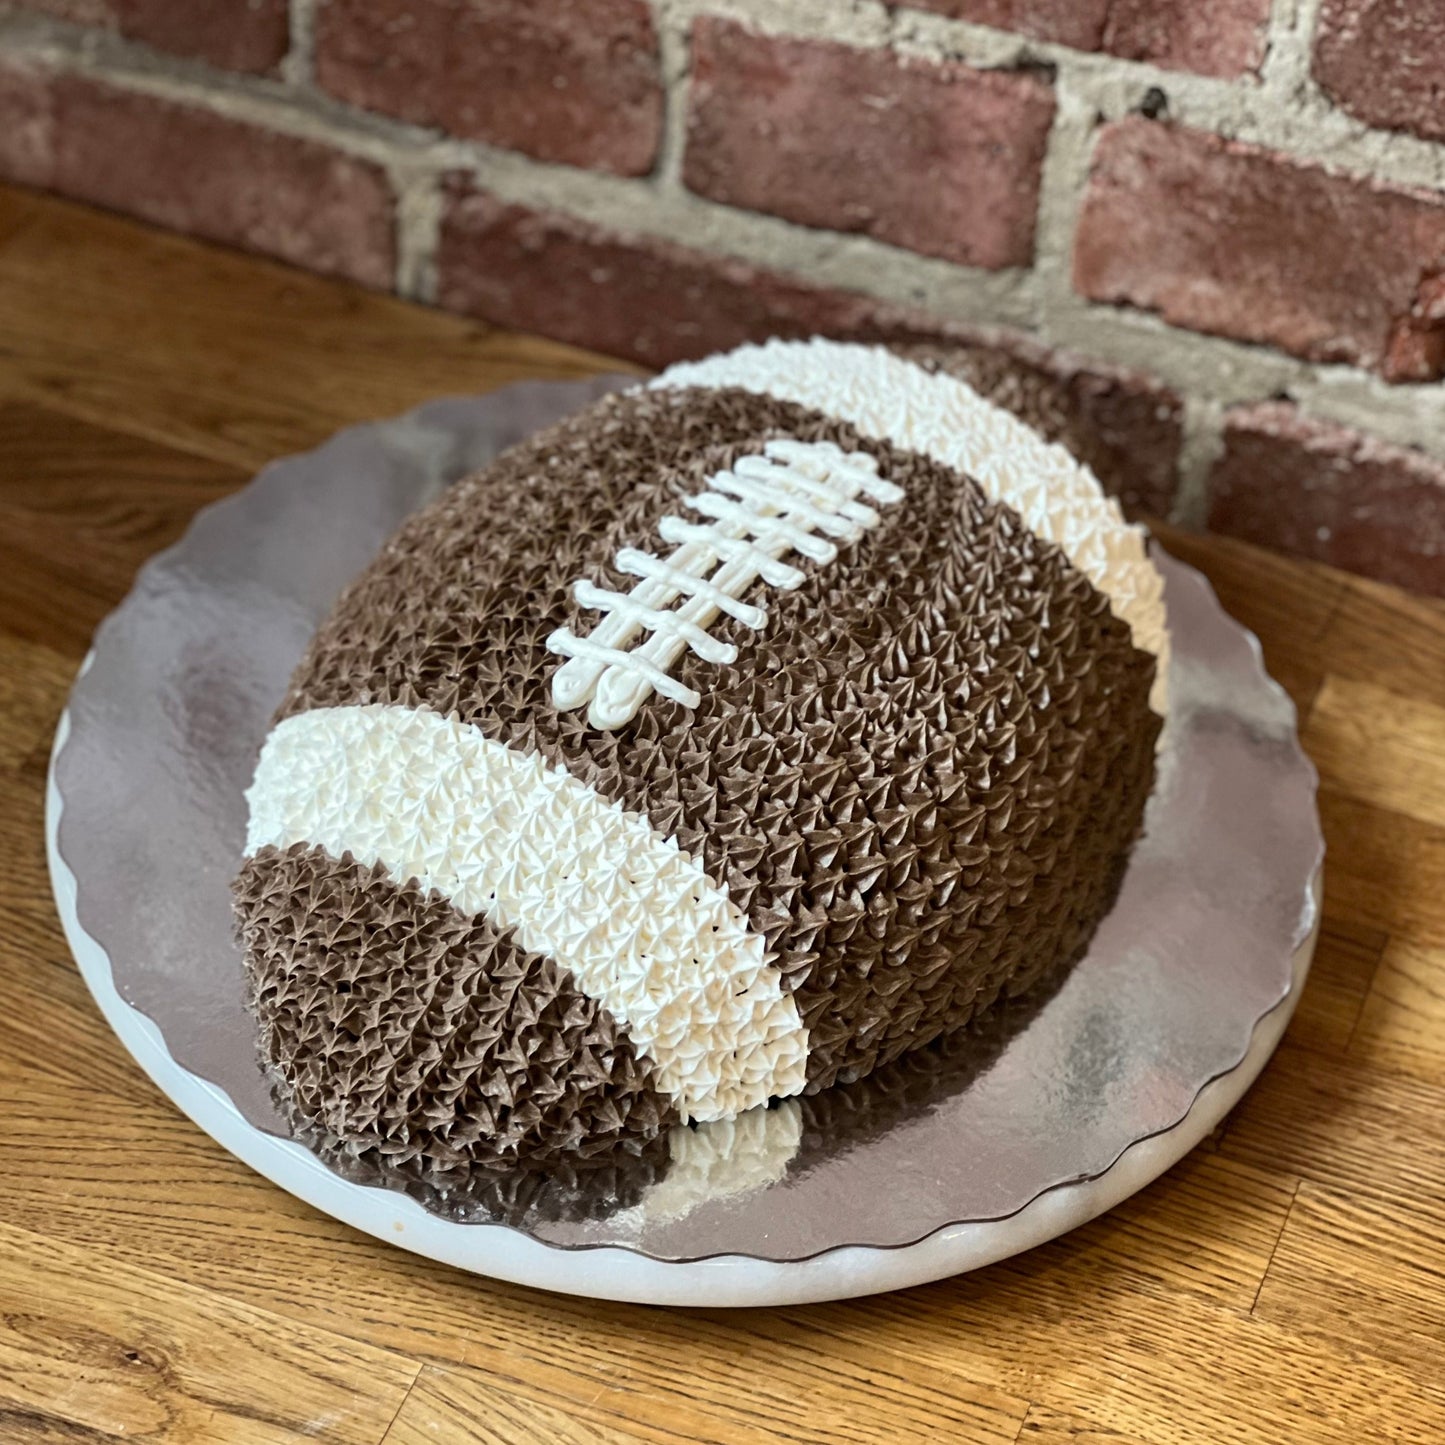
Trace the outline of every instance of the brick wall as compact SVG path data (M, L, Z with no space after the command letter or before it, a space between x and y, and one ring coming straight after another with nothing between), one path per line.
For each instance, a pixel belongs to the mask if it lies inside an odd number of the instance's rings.
M654 366L771 333L939 340L961 347L975 384L1081 452L1130 507L1445 595L1445 10L1434 0L270 0L0 0L0 175L507 325L545 333Z

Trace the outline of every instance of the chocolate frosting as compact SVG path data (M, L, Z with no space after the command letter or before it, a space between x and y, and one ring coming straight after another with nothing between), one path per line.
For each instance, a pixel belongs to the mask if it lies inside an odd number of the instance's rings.
M392 880L385 871L299 844L283 852L267 847L246 861L232 891L263 1056L280 1075L297 1113L358 1158L375 1157L400 1168L420 1159L435 1165L516 1166L605 1155L620 1139L656 1134L677 1118L654 1084L649 1067L605 1008L581 992L556 962L524 950L482 916L465 917L445 900Z
M809 1028L809 1091L856 1078L963 1025L1002 996L1018 994L1082 949L1107 904L1151 787L1159 719L1147 707L1155 662L1064 555L949 467L867 438L824 414L738 390L627 392L526 441L411 519L343 596L301 663L280 713L370 701L433 708L566 769L699 857L768 944ZM725 618L712 631L738 648L737 662L720 666L687 654L675 673L703 699L695 711L654 696L624 730L604 733L551 705L548 635L560 625L585 634L591 621L571 598L574 578L628 590L610 562L621 546L658 547L656 523L718 470L781 435L869 452L908 496L832 564L806 564L803 586L758 596L770 615L761 633ZM440 1143L481 1136L411 1079L385 1096L433 1109ZM346 1091L378 1086L318 1063L308 1086L349 1122ZM267 968L288 972L295 946L282 927L271 931ZM395 1038L408 1026L378 1012L372 1027ZM646 1097L642 1081L624 1072L613 1087ZM401 1127L401 1115L371 1113L375 1126ZM627 1128L644 1122L641 1103L628 1110ZM297 1009L295 1038L314 1030Z
M436 1164L424 1157L398 1159L374 1149L358 1151L349 1140L326 1132L296 1110L283 1083L277 1086L278 1101L291 1122L294 1135L345 1177L358 1183L397 1189L420 1201L429 1211L458 1222L503 1222L520 1227L555 1221L577 1222L607 1218L644 1202L649 1190L671 1176L679 1129L652 1136L622 1135L610 1146L585 1155L565 1154L539 1162ZM804 1174L824 1158L834 1158L928 1113L946 1099L964 1091L989 1072L1018 1033L1028 1027L1068 975L1068 958L1026 995L997 1004L964 1027L902 1057L850 1085L837 1085L800 1100L798 1137L794 1153L784 1162L787 1174Z

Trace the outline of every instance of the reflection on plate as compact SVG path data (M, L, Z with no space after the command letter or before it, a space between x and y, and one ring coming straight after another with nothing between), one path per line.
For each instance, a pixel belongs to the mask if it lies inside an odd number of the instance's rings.
M291 1123L291 1133L338 1173L357 1184L398 1189L438 1216L459 1223L496 1222L524 1228L528 1222L583 1223L628 1215L634 1228L683 1219L701 1204L739 1198L861 1147L970 1088L1054 995L1067 972L1063 968L1025 997L1003 1002L968 1029L907 1056L851 1084L749 1110L735 1119L676 1127L651 1141L624 1140L610 1151L540 1169L439 1168L418 1162L399 1167L373 1154L359 1154L334 1137L319 1134L287 1109L283 1089L275 1089L277 1105Z
M431 1217L406 1240L440 1257L559 1287L531 1244L658 1261L704 1261L720 1255L803 1262L851 1244L899 1250L964 1221L1004 1221L1076 1181L1101 1180L1093 1198L1114 1198L1121 1154L1178 1126L1211 1082L1235 1070L1304 967L1319 908L1313 887L1321 855L1312 770L1299 749L1289 699L1265 676L1255 641L1225 615L1198 573L1160 554L1175 650L1174 703L1145 827L1112 910L1077 967L1047 992L1019 1001L961 1038L861 1082L706 1128L680 1129L655 1144L552 1177L383 1175L374 1161L339 1158L324 1140L304 1139L337 1173L294 1167L291 1124L257 1063L227 893L244 838L243 792L272 711L319 617L405 514L505 445L619 382L528 384L483 398L436 403L399 420L351 430L319 450L270 467L246 490L202 514L182 542L154 562L98 635L91 665L76 687L54 769L58 893L74 873L77 951L112 1022L172 1096L257 1167L364 1228L413 1199Z

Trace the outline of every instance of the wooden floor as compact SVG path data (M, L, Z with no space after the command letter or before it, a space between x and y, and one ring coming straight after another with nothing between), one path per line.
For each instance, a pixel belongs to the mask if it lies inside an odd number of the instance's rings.
M578 376L600 363L574 350L503 334L40 198L0 190L0 1108L0 1441L345 1442L1017 1441L1032 1444L1445 1441L1445 607L1219 541L1166 540L1212 577L1227 607L1261 635L1271 668L1300 703L1306 744L1321 768L1329 854L1324 942L1287 1043L1218 1136L1123 1208L1031 1254L957 1280L858 1303L730 1314L609 1306L492 1285L373 1242L299 1204L227 1155L161 1098L111 1036L79 981L51 905L42 847L42 797L50 736L92 627L122 595L137 564L266 460L441 393L483 390L520 376Z

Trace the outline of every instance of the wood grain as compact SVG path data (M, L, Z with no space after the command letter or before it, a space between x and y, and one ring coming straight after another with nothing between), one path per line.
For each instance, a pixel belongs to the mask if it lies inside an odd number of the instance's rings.
M365 1238L280 1192L215 1146L159 1096L107 1030L75 971L49 900L42 836L45 759L68 684L96 621L121 597L142 559L177 536L192 514L274 456L317 443L339 426L524 376L580 375L606 363L21 192L0 191L0 1028L0 1441L191 1441L522 1442L980 1441L1031 1445L1164 1445L1445 1440L1445 845L1445 608L1321 568L1171 531L1164 543L1210 576L1227 607L1259 633L1268 663L1295 699L1322 776L1322 811L1329 842L1324 933L1311 979L1283 1049L1216 1137L1121 1208L1027 1255L959 1279L874 1300L778 1311L662 1311L549 1296L469 1277Z
M0 1376L6 1390L2 1419L15 1440L35 1427L61 1434L71 1424L99 1436L218 1442L283 1442L307 1435L366 1445L378 1439L400 1407L417 1373L411 1363L318 1328L300 1329L281 1317L116 1261L97 1271L94 1251L0 1223Z
M253 470L274 457L316 445L340 426L402 411L436 396L485 390L522 377L566 377L629 367L570 348L505 333L223 249L145 230L129 221L5 192L0 198L0 256L5 272L0 294L0 391L109 428L123 419L124 431L235 466ZM6 235L7 218L18 208L27 216Z
M483 1445L524 1445L542 1438L556 1445L626 1445L649 1437L612 1422L599 1423L522 1397L499 1382L474 1372L465 1375L425 1367L386 1436L382 1445L432 1445L441 1440L468 1440ZM693 1437L673 1435L672 1439L685 1440Z
M248 474L237 467L88 422L27 402L0 402L0 606L12 632L75 658L83 656L95 627L127 588L140 562L175 540L198 508L242 484Z
M1127 1437L1112 1431L1099 1430L1077 1418L1043 1407L1035 1406L1030 1409L1018 1438L1018 1445L1144 1445L1139 1437Z
M1358 1027L1388 939L1386 932L1337 917L1327 903L1307 988L1298 1005L1290 1027L1290 1038L1296 1043L1324 1051L1342 1052L1349 1047Z
M1375 972L1350 1044L1351 1053L1362 1063L1389 1070L1402 1070L1445 1085L1445 944L1418 942L1404 936L1390 941Z
M1353 797L1432 825L1445 827L1445 775L1434 767L1445 733L1445 707L1389 691L1375 684L1327 677L1316 699L1302 737L1313 759L1335 784Z
M1342 1193L1305 1183L1300 1190L1256 1307L1257 1317L1273 1320L1305 1336L1318 1336L1336 1347L1368 1349L1373 1355L1438 1382L1442 1343L1445 1339L1445 1213L1439 1198L1407 1204Z

